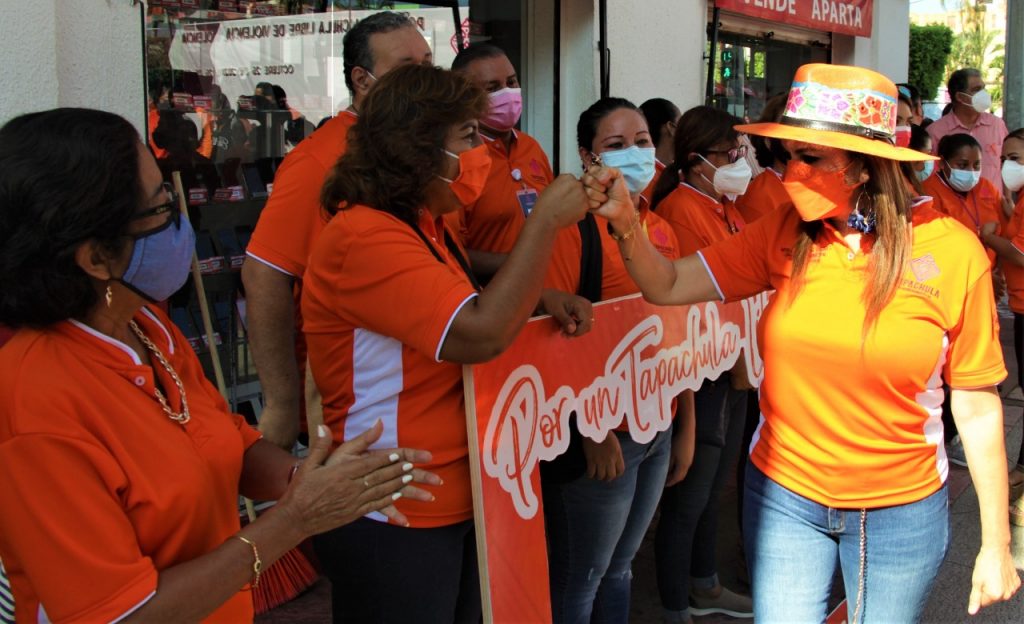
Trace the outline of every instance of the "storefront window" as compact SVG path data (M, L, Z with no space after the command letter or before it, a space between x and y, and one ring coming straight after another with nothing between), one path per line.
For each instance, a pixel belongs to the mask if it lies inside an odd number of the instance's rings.
M285 155L324 121L350 104L342 69L342 39L353 24L379 10L402 11L415 21L434 53L435 64L448 67L458 50L456 2L413 3L343 0L149 0L145 30L149 117L149 142L163 169L181 171L192 203L265 197L272 187L275 171Z
M765 38L754 38L733 33L721 32L718 36L718 43L715 53L715 68L714 91L711 97L712 104L748 121L755 121L759 118L767 100L774 95L787 93L794 73L799 66L808 63L829 61L828 49L823 47L802 45Z

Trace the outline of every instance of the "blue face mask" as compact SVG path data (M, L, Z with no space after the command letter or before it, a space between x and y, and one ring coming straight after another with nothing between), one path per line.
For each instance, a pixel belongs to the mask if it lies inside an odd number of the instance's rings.
M949 185L955 190L966 193L970 191L980 182L981 172L979 171L957 169L950 167L950 172L948 176Z
M642 192L655 176L655 148L641 148L635 145L628 148L604 152L599 155L601 161L604 165L618 169L622 173L630 194L636 194Z
M189 221L175 215L163 226L136 236L131 259L127 269L119 281L148 300L156 302L165 300L183 286L189 274L196 237Z
M920 171L916 171L915 173L919 181L923 182L930 177L934 170L934 161L928 160L923 163L924 168Z

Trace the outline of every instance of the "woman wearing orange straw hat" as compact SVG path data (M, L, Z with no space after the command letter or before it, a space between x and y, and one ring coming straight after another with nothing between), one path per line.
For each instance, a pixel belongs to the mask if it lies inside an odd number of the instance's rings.
M933 158L895 145L896 87L882 75L861 68L812 64L798 69L781 122L738 126L736 130L782 140L792 156L783 181L792 201L730 238L676 262L668 262L641 237L631 236L636 220L617 170L595 167L584 178L594 211L610 220L630 273L650 301L667 305L718 299L736 300L773 287L778 292L761 319L758 335L766 370L759 398L762 416L751 450L745 489L744 531L757 621L823 621L836 560L842 567L852 621L910 622L919 618L949 542L945 458L940 415L943 378L952 389L952 404L978 494L983 542L976 561L968 612L1010 597L1020 585L1010 554L1001 404L994 386L1006 376L997 335L989 261L974 232L931 209L929 198L911 199L897 163Z

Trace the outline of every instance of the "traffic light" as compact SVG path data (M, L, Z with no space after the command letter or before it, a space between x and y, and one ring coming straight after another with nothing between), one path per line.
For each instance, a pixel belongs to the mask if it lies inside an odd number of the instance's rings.
M726 49L723 49L721 53L721 75L724 80L728 80L734 78L735 64L735 58L734 51L730 48Z

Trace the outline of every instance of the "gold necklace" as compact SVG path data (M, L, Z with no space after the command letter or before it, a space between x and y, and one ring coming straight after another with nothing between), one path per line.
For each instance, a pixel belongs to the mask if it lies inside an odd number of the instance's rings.
M159 388L155 388L156 397L166 415L172 420L182 425L188 423L190 419L190 413L187 403L185 390L179 377L162 353L150 339L143 333L134 320L130 320L129 326L139 339L154 356L167 372L177 387L181 398L182 410L179 414L171 409L164 395Z

